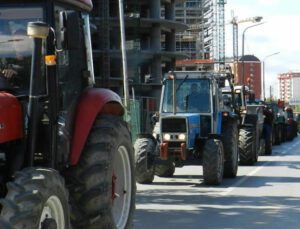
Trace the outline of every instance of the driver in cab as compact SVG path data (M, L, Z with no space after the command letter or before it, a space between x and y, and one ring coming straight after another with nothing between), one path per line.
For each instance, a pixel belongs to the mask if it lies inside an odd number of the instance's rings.
M25 51L32 48L28 47L28 42L29 38L26 33L26 29L24 27L15 25L11 27L11 35L6 42L7 48L11 47L10 53L8 53L6 57L2 57L0 61L1 61L1 74L10 84L14 89L28 90L29 86L30 73L31 63L31 54L27 55L25 54L29 52Z
M202 84L199 90L198 85L197 83L193 83L191 86L191 92L190 94L186 96L186 105L187 109L185 109L189 112L208 112L209 100L209 95L207 89Z

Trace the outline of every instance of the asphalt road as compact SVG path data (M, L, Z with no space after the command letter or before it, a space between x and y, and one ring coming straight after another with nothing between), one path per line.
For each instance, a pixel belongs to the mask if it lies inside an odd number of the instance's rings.
M273 154L270 156L260 156L258 163L253 166L239 166L238 175L235 179L225 179L221 185L216 187L204 185L202 175L202 166L188 166L181 168L177 168L173 178L163 178L155 177L153 185L143 185L137 184L137 188L136 211L134 223L134 229L157 229L161 228L168 229L188 229L203 228L207 229L222 228L245 228L254 229L258 228L285 229L300 229L300 135L292 141L273 147Z

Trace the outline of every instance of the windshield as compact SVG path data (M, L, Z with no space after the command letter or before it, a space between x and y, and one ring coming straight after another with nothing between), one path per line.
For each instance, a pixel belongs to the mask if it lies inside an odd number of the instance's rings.
M210 81L207 79L177 79L176 82L176 112L181 113L189 112L194 113L209 113L211 110L210 85ZM166 80L165 85L162 104L162 112L165 113L169 112L173 112L173 80Z
M42 8L34 7L22 7L17 8L7 7L2 7L0 10L0 63L1 73L7 78L14 84L19 84L24 83L27 85L21 85L28 88L29 82L31 63L32 49L32 41L27 35L27 23L31 21L42 21Z

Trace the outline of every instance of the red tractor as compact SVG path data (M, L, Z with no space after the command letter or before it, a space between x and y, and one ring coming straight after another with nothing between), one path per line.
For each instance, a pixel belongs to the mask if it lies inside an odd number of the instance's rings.
M94 87L94 81L90 29L88 12L92 9L92 0L8 0L0 2L0 44L1 66L0 89L0 193L1 197L0 222L0 229L13 228L43 229L52 228L62 229L75 228L127 228L132 226L133 214L135 206L135 173L133 165L133 150L129 129L123 119L124 110L120 97L112 91Z

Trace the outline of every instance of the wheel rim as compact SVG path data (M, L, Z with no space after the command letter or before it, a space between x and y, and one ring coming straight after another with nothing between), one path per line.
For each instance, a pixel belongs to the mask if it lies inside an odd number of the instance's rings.
M132 180L130 165L129 153L126 148L127 147L122 146L118 148L118 152L115 156L113 164L113 180L112 191L113 203L112 212L115 224L118 229L122 229L125 228L127 222L130 209L131 202Z
M54 196L50 196L52 197L49 197L44 206L41 216L40 220L39 229L44 229L46 228L42 226L42 223L46 221L45 220L51 219L55 220L57 228L58 229L63 229L65 228L65 224L64 211L61 202L58 197Z

